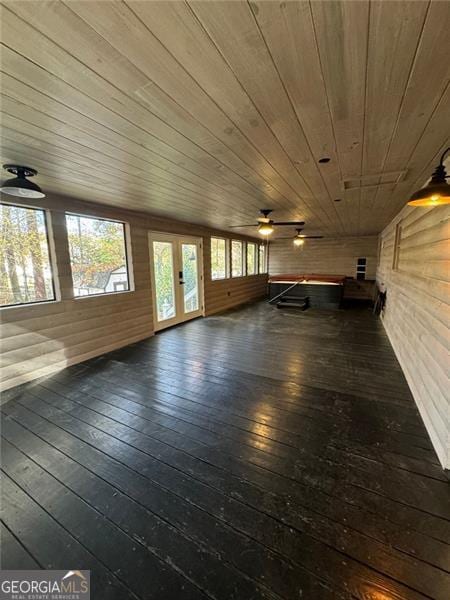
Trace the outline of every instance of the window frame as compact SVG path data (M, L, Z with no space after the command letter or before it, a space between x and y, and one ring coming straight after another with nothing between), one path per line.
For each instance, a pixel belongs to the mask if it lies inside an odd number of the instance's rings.
M134 291L134 279L132 266L131 245L131 236L129 223L117 219L94 216L96 215L78 213L70 211L65 211L65 222L66 228L67 244L72 282L72 287L73 299L77 301L89 298L96 298L114 295L126 294ZM67 217L69 216L83 218L100 221L104 221L121 224L123 232L125 261L125 266L127 273L128 285L128 289L116 291L101 292L93 294L81 295L75 295L74 291L72 263L67 225Z
M230 278L237 278L244 277L245 275L244 247L245 243L243 240L231 239L230 248ZM233 243L239 243L241 248L241 272L238 276L233 274Z
M392 259L392 263L391 267L393 272L397 272L399 263L401 246L402 230L402 221L399 221L395 227L394 242Z
M359 257L357 258L356 271L356 279L359 281L364 281L366 278L367 261L367 257Z
M49 265L51 277L51 287L54 297L43 300L35 300L31 302L25 302L10 304L0 305L0 310L24 307L55 303L61 301L56 256L51 218L51 214L49 209L43 207L26 205L19 203L5 201L1 198L0 205L9 206L16 208L39 211L43 213L48 253Z
M246 259L246 276L252 276L258 274L259 263L259 259L257 255L257 250L259 253L258 242L253 242L247 241L246 244L246 255L245 253ZM249 272L248 266L249 248L253 246L253 272Z
M215 236L210 236L210 267L211 271L210 275L211 277L211 281L222 281L230 278L230 255L229 244L230 240L227 238ZM222 277L213 277L212 262L212 239L226 242L225 243L225 275Z

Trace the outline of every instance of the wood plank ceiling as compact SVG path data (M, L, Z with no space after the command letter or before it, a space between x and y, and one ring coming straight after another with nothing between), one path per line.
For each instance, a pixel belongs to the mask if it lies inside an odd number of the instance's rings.
M424 183L437 156L449 142L450 123L449 60L450 3L437 1L247 2L60 1L13 1L2 2L1 106L2 112L2 162L20 162L39 169L37 181L46 191L223 228L255 220L261 207L273 208L275 219L305 219L308 232L335 235L371 234L380 231L401 208L410 192ZM400 183L375 185L393 177L404 176ZM351 188L343 191L343 180L354 180ZM317 161L324 156L332 159L324 165ZM360 178L372 186L358 187Z

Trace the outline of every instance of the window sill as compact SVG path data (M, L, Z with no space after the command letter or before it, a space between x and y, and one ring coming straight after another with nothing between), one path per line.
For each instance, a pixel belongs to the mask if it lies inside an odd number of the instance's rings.
M255 277L266 276L267 278L268 274L266 273L256 273L252 274L242 275L236 276L229 276L222 278L210 279L211 283L217 282L230 280L237 279L250 278Z
M128 289L130 290L125 290L117 291L102 293L86 295L75 296L74 295L73 300L77 301L92 298L100 298L105 297L118 296L126 294L132 293L136 290Z
M50 300L46 300L26 303L16 304L1 306L0 307L1 311L5 310L22 308L26 308L39 306L52 304L56 304L62 301L61 299L52 299Z

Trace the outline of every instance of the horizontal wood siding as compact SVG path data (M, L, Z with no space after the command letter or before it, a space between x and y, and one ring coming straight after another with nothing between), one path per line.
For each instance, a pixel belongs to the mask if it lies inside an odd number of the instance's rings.
M163 231L203 237L204 265L204 298L205 314L211 314L259 298L265 294L267 275L258 275L214 282L210 278L210 235L232 238L230 234L197 225L157 218L143 214L52 196L36 205L49 209L50 213L61 301L1 309L1 357L0 361L1 389L6 389L114 349L150 336L154 334L150 282L148 236L148 231ZM131 260L134 283L134 291L73 299L71 272L65 227L65 211L77 212L81 214L122 220L130 225ZM233 237L244 240L248 238L233 233Z
M276 240L270 244L269 261L269 268L270 274L290 273L310 273L343 275L351 277L356 277L356 266L358 258L367 258L366 279L375 278L377 255L377 236L364 236L360 237L326 238L319 240L306 240L304 245L299 248L294 246L291 239L281 240Z
M442 465L450 469L450 444L448 366L450 303L450 207L445 206L432 209L414 209L408 206L397 216L381 234L380 247L380 261L377 274L378 285L387 291L387 302L382 318L386 330L408 382ZM400 248L397 270L392 270L395 233L397 224L401 226Z

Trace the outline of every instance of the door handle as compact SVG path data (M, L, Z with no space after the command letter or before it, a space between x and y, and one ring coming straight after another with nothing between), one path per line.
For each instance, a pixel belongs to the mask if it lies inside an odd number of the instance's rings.
M180 285L184 285L185 283L185 282L181 280L179 281Z

